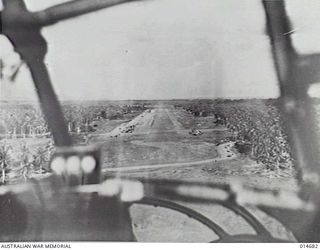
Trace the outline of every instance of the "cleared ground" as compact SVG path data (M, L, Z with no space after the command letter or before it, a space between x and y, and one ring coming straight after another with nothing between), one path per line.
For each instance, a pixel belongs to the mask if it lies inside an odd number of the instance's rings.
M100 143L103 149L103 172L107 175L154 178L162 178L184 180L192 180L208 182L230 182L234 177L241 178L248 184L253 186L295 189L296 185L293 179L274 172L267 171L265 167L236 152L231 143L220 143L232 135L226 128L214 125L212 117L196 119L181 109L176 109L172 106L161 105L146 111L129 122L122 124L104 135L92 137L90 141ZM189 241L194 242L209 242L217 237L204 226L185 216L171 210L140 205L134 205L131 209L134 230L139 241L166 242L170 241L177 242ZM220 206L209 206L205 204L200 204L182 203L196 210L211 218L230 233L253 233L253 231L240 217ZM283 227L261 212L254 210L255 214L271 231L274 236L284 238L291 238L290 234ZM192 128L200 129L204 134L196 136L189 134Z
M234 177L241 178L249 185L270 188L270 187L292 189L296 188L296 182L288 175L268 170L262 165L240 154L233 148L233 144L228 142L228 138L233 135L226 127L214 125L214 117L195 117L183 110L170 105L158 105L149 109L130 120L119 120L113 121L103 120L99 121L98 128L96 132L89 135L89 143L97 143L102 146L103 160L103 173L107 176L120 176L173 179L178 180L193 180L207 182L217 182L221 183L232 182ZM138 241L157 242L206 242L216 239L215 235L203 225L187 217L172 210L141 205L133 205L131 211L134 230ZM224 228L231 234L240 233L254 233L248 224L235 214L218 205L184 203L182 204L204 214ZM275 237L292 238L289 232L276 222L258 210L253 210L254 213L272 233ZM36 148L47 143L49 139L25 139L26 145L32 152L36 152ZM22 139L6 141L16 150ZM189 133L194 128L201 130L203 134L195 136ZM78 135L79 141L83 143L82 135Z

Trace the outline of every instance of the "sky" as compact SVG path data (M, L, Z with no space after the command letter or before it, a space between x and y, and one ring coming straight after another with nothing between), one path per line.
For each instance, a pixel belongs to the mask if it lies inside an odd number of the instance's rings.
M261 2L256 0L151 0L121 5L59 23L50 27L43 29L42 33L48 41L48 52L45 60L56 91L61 100L95 100L209 98L221 97L236 98L269 98L278 96L277 81L271 54L269 39L265 33L265 17ZM293 38L299 51L310 53L310 48L320 50L319 39L320 39L319 22L320 1L310 0L307 5L300 0L291 0L288 8L294 20L304 20L293 24L298 29ZM14 84L5 81L1 82L1 98L27 100L35 100L31 77L26 66L24 64ZM19 61L19 56L13 52L12 47L4 37L0 37L0 55L9 65ZM64 1L60 0L26 0L28 8L34 12ZM319 88L315 87L314 93L318 92Z

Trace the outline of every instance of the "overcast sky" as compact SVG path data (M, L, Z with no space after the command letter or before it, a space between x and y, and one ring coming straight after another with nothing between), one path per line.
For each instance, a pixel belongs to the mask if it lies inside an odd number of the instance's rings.
M269 38L265 35L265 18L261 2L257 0L153 0L145 2L136 2L111 8L60 23L42 31L48 42L49 48L46 60L54 86L60 98L64 100L77 99L95 100L100 99L154 99L230 97L234 98L253 97L276 97L278 93L277 82L270 52ZM295 24L297 31L294 37L299 50L309 52L310 48L320 50L319 14L320 10L320 1L310 0L304 3L300 0L290 0L289 11L294 19L304 21ZM2 97L6 91L6 98L17 99L36 99L32 89L32 82L27 69L24 65L14 85L5 82L1 84ZM0 41L0 55L8 62L14 63L19 59L12 51L9 43L2 37ZM64 1L58 0L25 0L30 10L39 10Z

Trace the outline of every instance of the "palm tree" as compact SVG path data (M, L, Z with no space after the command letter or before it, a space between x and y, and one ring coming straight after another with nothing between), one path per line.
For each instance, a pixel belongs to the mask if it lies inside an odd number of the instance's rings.
M46 156L46 149L45 149L41 147L40 148L39 147L37 151L35 156L34 154L34 164L35 166L39 166L39 173L41 174L43 171L43 166L48 160Z
M0 146L0 161L1 177L1 181L4 185L6 178L6 173L11 162L11 157L10 153L12 148L11 147L6 145L2 144Z
M20 165L22 170L22 174L24 178L24 179L26 182L29 176L30 170L30 169L32 165L33 164L31 164L34 159L33 156L30 151L26 145L26 143L22 143L20 147Z

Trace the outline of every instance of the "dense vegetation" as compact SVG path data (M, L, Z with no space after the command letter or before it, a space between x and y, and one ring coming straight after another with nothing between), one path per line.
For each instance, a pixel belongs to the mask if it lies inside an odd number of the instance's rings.
M43 144L31 149L24 140L19 140L14 147L0 140L0 173L1 179L0 184L5 184L10 178L10 182L15 181L27 181L32 175L37 174L41 174L45 173L49 171L48 167L48 163L51 157L54 150L54 146L52 140L48 140Z
M54 150L54 147L49 128L44 119L39 106L33 103L0 103L0 183L6 183L8 179L22 179L26 180L34 174L44 173L48 171L48 163ZM146 109L147 104L143 102L135 103L85 102L67 102L63 104L63 109L69 132L77 134L82 133L94 132L95 128L94 123L99 120L115 120L134 117Z
M278 100L272 99L267 100L218 100L210 101L200 100L191 104L183 104L182 107L195 116L216 116L216 123L224 124L234 133L234 137L229 139L236 141L235 145L240 153L248 154L253 159L264 164L268 168L275 170L281 168L283 169L292 167L292 158L290 154L290 150L280 117L278 106Z
M169 104L189 112L191 117L197 120L205 117L206 122L214 123L218 125L226 126L234 134L227 139L234 141L238 151L263 164L270 170L292 169L293 160L290 154L290 150L280 117L278 100L274 99L262 100L225 100L202 100L168 101ZM31 104L1 104L0 113L0 179L2 183L6 181L6 177L14 172L21 178L27 179L34 173L42 173L47 171L47 164L54 149L48 127L45 122L38 106ZM82 103L70 103L63 104L64 113L71 133L87 133L95 130L94 123L99 120L120 120L125 119L129 120L148 108L152 103L145 102L117 103L102 102ZM27 145L25 140L16 140L14 148L6 143L4 139L27 138L35 137L44 139L32 151ZM316 115L320 123L320 103L315 103Z
M99 103L95 102L91 103L78 103L68 102L63 104L63 109L66 121L68 125L69 132L81 133L82 132L93 132L95 129L93 125L95 121L102 119L114 120L123 119L125 115L131 114L134 116L146 109L145 104L138 104L134 103L130 104L122 104L103 102ZM44 137L50 137L50 131L45 121L44 120L39 106L34 104L10 104L2 103L0 107L0 138L21 138Z

